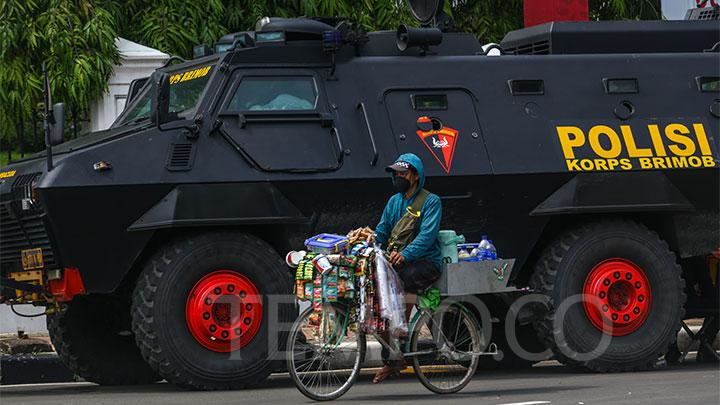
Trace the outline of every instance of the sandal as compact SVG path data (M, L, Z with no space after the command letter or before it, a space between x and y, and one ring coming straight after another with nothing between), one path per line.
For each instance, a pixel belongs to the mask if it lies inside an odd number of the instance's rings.
M372 384L378 384L386 379L391 376L396 377L400 375L400 369L393 367L389 365L384 365L376 374L373 379Z

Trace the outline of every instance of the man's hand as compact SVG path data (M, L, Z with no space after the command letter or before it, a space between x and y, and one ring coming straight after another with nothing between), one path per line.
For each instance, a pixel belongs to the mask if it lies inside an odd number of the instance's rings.
M388 261L394 266L392 267L397 267L404 262L405 259L403 255L396 251L393 251L390 255Z

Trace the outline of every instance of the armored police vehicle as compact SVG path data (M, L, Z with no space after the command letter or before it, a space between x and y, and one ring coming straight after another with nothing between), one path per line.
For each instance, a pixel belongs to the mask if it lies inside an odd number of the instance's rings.
M683 320L703 308L686 306L685 277L700 270L685 264L718 248L720 65L717 21L553 23L510 33L496 57L472 35L430 26L440 2L433 7L412 9L424 27L365 33L349 23L317 19L263 19L254 31L229 35L206 55L159 69L143 84L134 83L127 107L110 129L51 146L46 153L6 166L0 171L0 259L3 281L2 300L7 304L31 303L48 307L48 328L59 355L73 371L88 380L103 384L144 383L160 379L196 389L233 389L260 381L279 366L275 359L283 337L275 328L293 321L292 279L281 255L317 232L341 232L376 223L393 188L384 167L405 151L415 153L425 161L428 188L443 198L443 225L474 241L488 233L502 258L515 258L509 283L545 294L548 308L519 320L519 335L506 338L526 348L549 347L559 360L595 371L631 370L649 367L668 350ZM491 339L505 341L505 315L516 296L500 294L484 299L498 321Z

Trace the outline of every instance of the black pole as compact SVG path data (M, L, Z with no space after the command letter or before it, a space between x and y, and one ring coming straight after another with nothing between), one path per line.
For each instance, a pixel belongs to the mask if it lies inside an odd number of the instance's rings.
M42 64L42 70L44 81L44 100L45 104L43 118L43 122L45 135L47 166L48 173L52 169L53 165L52 157L51 138L51 127L50 129L51 122L54 118L52 114L51 103L50 86L47 72L44 61Z
M24 142L24 124L23 120L19 120L19 129L18 136L19 140L20 156L22 158L24 158L25 153Z

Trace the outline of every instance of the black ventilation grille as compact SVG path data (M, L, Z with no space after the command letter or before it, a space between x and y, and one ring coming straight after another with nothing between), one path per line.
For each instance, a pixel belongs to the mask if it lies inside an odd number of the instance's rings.
M195 149L193 143L171 143L166 168L171 171L186 171L191 169L193 164Z
M505 53L520 55L545 55L550 53L550 46L549 41L545 40L543 41L534 42L516 47L513 47L508 49L502 48Z
M22 212L10 202L0 204L0 241L0 263L5 271L20 271L21 255L22 250L34 248L42 248L45 267L53 267L56 262L47 232L43 220L43 214L39 212Z

